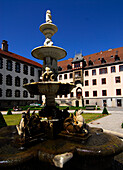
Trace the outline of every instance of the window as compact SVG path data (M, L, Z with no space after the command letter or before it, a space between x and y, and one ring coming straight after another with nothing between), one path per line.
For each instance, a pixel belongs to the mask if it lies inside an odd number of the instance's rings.
M7 89L6 92L6 97L12 97L12 90L11 89Z
M89 85L89 81L87 80L85 80L85 86L88 86Z
M90 59L88 63L89 66L93 65L93 63Z
M7 65L6 69L10 71L12 71L12 61L11 60L7 60Z
M92 81L92 85L97 85L97 83L96 79L93 79Z
M76 90L76 97L79 98L82 96L82 90L79 86Z
M106 74L107 72L107 68L103 68L99 69L99 74Z
M123 65L121 65L120 64L119 69L120 72L123 71Z
M96 97L97 95L97 91L93 91L93 97Z
M115 78L115 83L120 83L120 76L116 77Z
M20 97L20 90L15 90L15 97Z
M80 77L81 76L81 72L80 71L76 71L78 72L75 72L75 77Z
M67 94L65 94L64 97L67 98Z
M30 83L34 82L33 78L32 80L31 78Z
M106 61L102 56L101 63L103 63L101 64L106 63Z
M28 67L29 66L25 65L23 67L23 73L27 75L28 73Z
M0 74L0 85L2 85L3 81L3 76L4 75Z
M71 92L70 95L70 97L73 97L73 92Z
M30 75L33 76L34 76L34 68L32 67L30 67Z
M85 97L89 97L89 91L85 91Z
M12 84L12 76L11 75L7 75L6 78L6 85L7 85L11 86Z
M107 96L107 90L102 90L102 96Z
M85 76L89 76L89 75L88 71L85 71Z
M67 79L67 74L64 74L64 79Z
M2 89L0 87L0 97L2 97Z
M34 98L34 94L30 94L30 98Z
M102 84L106 84L106 78L102 78L101 81Z
M40 81L41 73L42 73L41 70L38 70L38 78Z
M20 73L20 63L17 63L16 61L15 68L15 72Z
M68 71L70 69L72 69L72 67L69 63L67 66Z
M121 60L119 59L121 58L117 55L115 55L115 61Z
M59 75L59 80L62 80L62 75Z
M27 84L28 83L28 79L26 78L23 79L23 84Z
M58 68L58 71L62 71L62 67L60 65Z
M115 70L115 66L112 66L111 69L111 73L116 72Z
M80 63L75 63L74 66L74 68L80 67Z
M92 75L96 75L96 70L94 70L96 69L92 70Z
M116 89L116 95L121 95L121 89Z
M70 73L69 76L69 78L73 78L73 73Z
M26 98L28 97L28 93L25 89L23 92L23 97Z
M89 104L89 100L86 100L86 104Z
M17 75L17 77L15 77L15 86L20 87L20 79Z
M0 56L0 69L4 68L3 67L3 60Z

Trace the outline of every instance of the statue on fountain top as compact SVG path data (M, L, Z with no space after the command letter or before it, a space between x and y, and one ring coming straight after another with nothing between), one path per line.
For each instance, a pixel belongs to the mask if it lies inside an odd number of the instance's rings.
M52 23L52 19L51 12L52 11L48 10L46 12L46 23Z

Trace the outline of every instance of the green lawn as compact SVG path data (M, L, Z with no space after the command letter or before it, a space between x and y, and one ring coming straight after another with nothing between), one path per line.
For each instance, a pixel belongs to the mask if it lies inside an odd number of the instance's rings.
M15 114L11 115L3 115L4 118L8 126L11 125L15 125L19 124L19 122L21 119L21 114Z
M9 125L15 125L19 124L19 122L21 119L21 114L15 114L11 115L3 115L4 118L8 126ZM86 122L87 123L93 120L95 120L102 117L107 116L105 115L104 115L100 113L101 114L93 113L95 114L89 113L85 113L87 114L82 114L82 115L84 118Z

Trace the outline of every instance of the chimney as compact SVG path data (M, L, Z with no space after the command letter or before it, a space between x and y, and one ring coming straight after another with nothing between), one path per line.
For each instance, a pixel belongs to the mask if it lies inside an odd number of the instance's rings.
M4 51L8 51L8 42L5 40L3 40L2 43L2 48L0 48Z

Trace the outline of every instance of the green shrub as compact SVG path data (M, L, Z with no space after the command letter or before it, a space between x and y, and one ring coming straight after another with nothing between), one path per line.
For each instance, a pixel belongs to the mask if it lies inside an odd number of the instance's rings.
M123 128L123 122L121 125L121 128Z
M0 128L4 127L8 126L7 125L3 116L1 112L0 113Z
M105 106L102 113L103 114L109 114Z
M9 109L8 108L7 115L12 115L11 109Z

